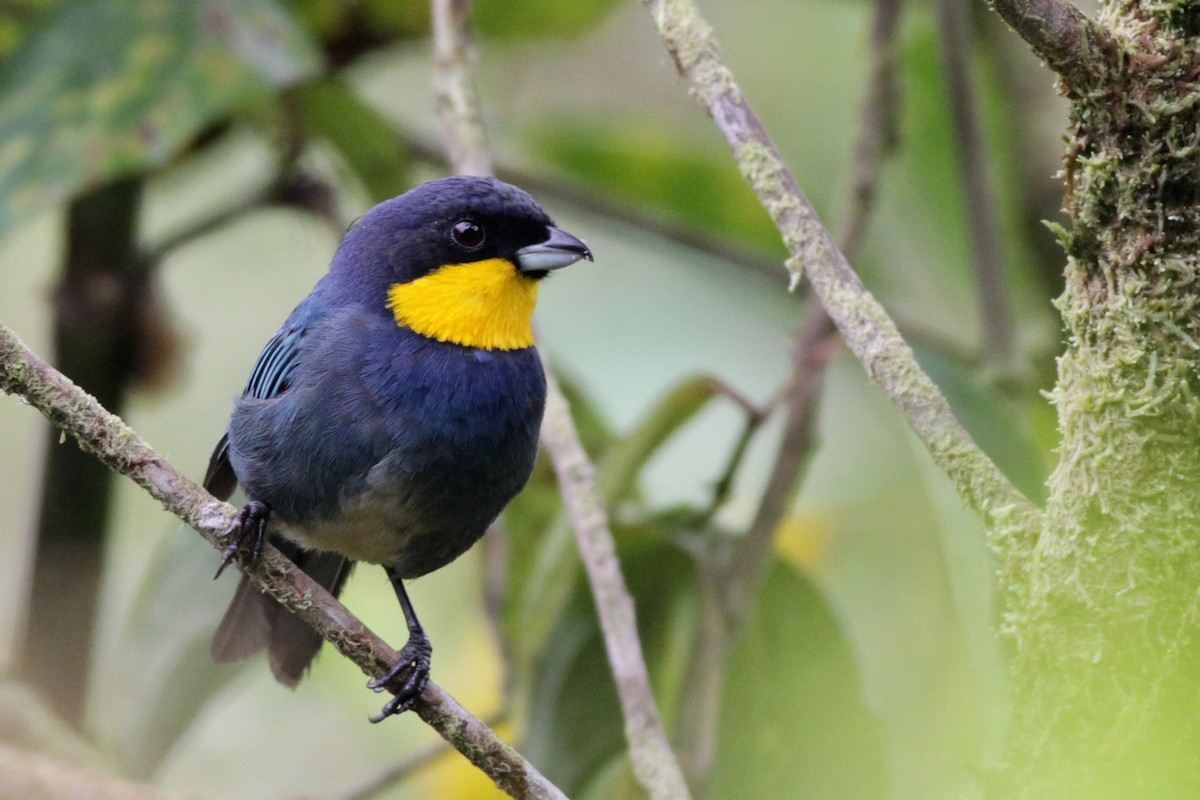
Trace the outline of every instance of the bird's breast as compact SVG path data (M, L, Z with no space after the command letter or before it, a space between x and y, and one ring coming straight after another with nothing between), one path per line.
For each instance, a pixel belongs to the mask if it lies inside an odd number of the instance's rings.
M505 351L525 349L533 345L532 315L538 294L538 282L521 273L511 261L499 257L476 262L446 265L414 281L392 285L388 292L388 304L397 325L436 340L471 347Z
M231 430L239 475L250 496L272 504L281 533L305 547L341 553L353 559L392 566L408 578L446 565L472 545L524 484L532 470L545 395L545 378L534 348L511 351L478 350L432 340L392 326L387 336L376 334L364 351L332 353L320 370L298 371L295 383L279 401L242 403Z

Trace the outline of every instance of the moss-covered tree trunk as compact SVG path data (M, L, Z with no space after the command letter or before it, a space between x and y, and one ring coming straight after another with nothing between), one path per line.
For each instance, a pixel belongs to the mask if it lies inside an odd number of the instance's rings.
M1001 796L1040 798L1200 798L1200 34L1200 4L1190 0L1108 0L1095 23L1105 42L1091 51L1104 57L1081 65L1092 79L1069 86L1072 107L1065 172L1072 231L1062 234L1068 257L1065 291L1059 301L1067 338L1053 398L1058 408L1062 441L1041 537L1022 563L1020 599L1008 621L1015 648L1013 740Z

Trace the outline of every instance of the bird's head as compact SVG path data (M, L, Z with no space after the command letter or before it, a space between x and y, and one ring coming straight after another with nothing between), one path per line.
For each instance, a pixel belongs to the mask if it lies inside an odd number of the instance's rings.
M480 348L507 350L533 345L532 318L539 281L551 271L592 257L584 242L554 226L549 216L526 192L493 178L453 177L430 182L374 207L348 232L334 259L330 276L380 295L399 325L436 340Z

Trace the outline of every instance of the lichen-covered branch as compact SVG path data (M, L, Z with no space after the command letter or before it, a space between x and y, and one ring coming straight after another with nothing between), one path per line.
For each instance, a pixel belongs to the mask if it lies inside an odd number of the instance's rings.
M644 0L675 63L730 144L739 168L778 227L791 256L787 264L794 285L806 274L847 344L904 416L969 506L987 522L993 545L1007 556L1016 542L1030 540L1040 528L1040 513L1011 483L957 422L947 401L917 363L912 351L880 304L867 291L819 219L723 61L711 27L700 16L692 0Z
M23 345L13 332L0 323L0 391L20 397L46 416L48 420L109 468L128 477L216 547L237 510L216 499L166 461L121 420ZM366 627L335 598L269 545L256 565L249 565L240 554L238 565L261 590L269 594L308 624L371 677L382 676L396 660L396 652ZM418 715L514 798L562 798L562 793L511 747L431 681L414 708Z

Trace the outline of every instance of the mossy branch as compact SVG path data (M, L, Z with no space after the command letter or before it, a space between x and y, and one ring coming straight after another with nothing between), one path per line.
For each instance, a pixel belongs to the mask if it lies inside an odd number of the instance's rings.
M1104 60L1105 44L1109 38L1106 31L1087 17L1076 7L1065 0L985 0L1001 18L1021 36L1046 65L1063 79L1069 89L1078 92L1095 83Z
M109 468L131 479L171 512L200 533L212 546L220 548L219 536L225 531L237 510L209 495L202 487L178 471L121 420L27 348L10 329L0 323L0 391L20 397ZM306 622L370 677L383 676L396 661L397 653L357 619L341 603L269 544L257 564L249 565L240 555L238 565L254 584ZM431 681L414 707L417 714L513 798L561 798L566 797L515 750Z
M882 306L867 291L820 220L724 62L711 29L691 0L644 0L659 33L694 95L702 101L732 149L739 169L773 219L789 251L788 267L794 287L805 274L846 342L905 418L967 503L987 523L992 544L1006 560L1041 529L1041 513L1020 493L958 423L946 399L918 364L913 353Z
M1195 3L1176 0L1114 0L1102 4L1098 17L1123 47L1093 91L1073 96L1067 120L1064 206L1072 226L1058 233L1067 255L1063 293L1056 301L1065 328L1052 400L1058 415L1058 462L1047 483L1046 524L1026 577L1026 600L1007 615L1006 626L1012 638L1012 719L1006 778L1013 798L1200 798L1200 697L1195 690L1200 658L1196 631L1200 628L1200 494L1195 490L1200 473L1200 358L1200 194L1197 190L1200 118L1195 78L1200 74L1200 40Z

